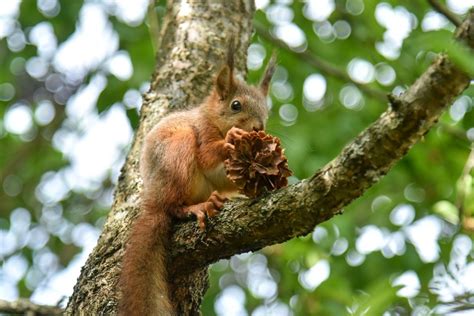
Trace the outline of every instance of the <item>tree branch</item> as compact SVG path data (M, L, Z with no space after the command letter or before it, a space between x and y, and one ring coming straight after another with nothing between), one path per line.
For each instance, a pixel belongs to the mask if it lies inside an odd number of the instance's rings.
M324 74L335 78L345 82L350 82L356 86L367 95L382 102L387 102L387 92L372 88L364 84L359 83L355 81L344 71L315 55L307 50L302 52L293 50L283 41L273 37L260 23L255 22L254 25L256 31L259 36L267 41L271 42L276 47L283 49L297 57L313 67L317 68Z
M456 15L452 12L445 6L436 0L428 0L429 3L436 11L444 16L452 23L457 27L459 27L460 26L462 22L457 15Z
M358 136L342 150L341 154L319 171L311 178L255 200L246 200L226 204L225 208L219 216L210 220L207 231L202 234L194 222L177 225L173 240L172 255L175 260L174 270L182 272L195 267L200 267L237 253L256 250L271 244L279 243L312 231L316 225L340 213L342 208L363 194L365 190L378 181L397 161L401 159L414 144L423 137L439 118L443 111L470 83L469 76L457 68L445 56L440 55L418 80L400 97L391 97L391 107L375 122ZM473 47L474 11L460 28L468 31L457 32Z
M10 302L4 300L0 300L0 313L22 314L27 316L40 315L62 315L63 311L60 307L54 306L41 305L35 304L28 300L21 299L16 301Z

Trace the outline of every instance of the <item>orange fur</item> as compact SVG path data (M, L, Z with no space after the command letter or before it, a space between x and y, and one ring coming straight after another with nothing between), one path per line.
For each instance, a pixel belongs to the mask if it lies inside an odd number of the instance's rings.
M153 128L146 136L140 161L140 170L143 180L142 211L134 225L125 251L120 282L122 296L119 306L119 315L145 315L176 315L178 302L173 302L170 287L172 281L168 273L166 255L169 242L172 218L183 218L192 213L196 216L201 229L205 229L205 217L215 215L226 200L225 196L235 192L236 188L226 177L223 163L227 156L226 144L231 140L236 131L250 131L254 129L263 129L268 115L266 100L267 87L272 71L267 71L265 77L265 85L259 89L248 85L233 77L232 58L228 58L228 64L224 66L217 76L215 86L211 94L198 108L169 115ZM236 99L242 104L242 110L237 112L229 106Z

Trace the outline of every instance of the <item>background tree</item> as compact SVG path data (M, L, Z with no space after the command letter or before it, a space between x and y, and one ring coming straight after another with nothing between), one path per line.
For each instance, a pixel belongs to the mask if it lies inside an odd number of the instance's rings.
M146 93L143 108L147 119L140 126L132 152L139 147L140 135L168 109L198 102L206 93L213 72L221 59L226 31L240 34L240 47L245 47L250 30L250 15L236 14L249 9L248 1L235 8L215 6L212 15L204 5L175 7L163 21L164 3L149 5L148 26L143 23L146 3L126 8L127 2L115 1L72 3L56 1L2 3L0 100L7 105L2 110L0 177L2 183L1 224L1 296L10 300L19 295L44 303L53 303L60 295L69 294L76 275L69 272L83 263L95 242L111 202L111 194L131 133L128 122L135 128L138 122L137 107L141 102L139 92L154 66L151 38L157 39L157 19L164 33L177 27L210 27L221 14L232 17L217 28L223 32L205 44L197 39L165 36L153 46L177 55L159 54L151 88L160 94ZM365 313L370 305L370 313L464 309L472 306L472 237L466 235L472 228L471 163L470 159L472 87L456 100L434 130L378 184L347 208L345 214L317 227L310 236L217 263L211 270L210 288L202 306L203 314L228 314L231 305L237 314L316 314ZM258 78L264 58L273 47L279 47L280 66L272 86L272 114L269 131L282 138L296 179L306 179L340 152L343 147L388 108L384 95L390 91L396 96L425 71L438 51L448 49L449 56L461 69L472 74L470 55L451 43L453 26L443 16L458 24L456 14L439 15L433 11L445 9L422 2L410 3L347 0L349 1L259 2L254 19L257 32L251 39L247 62L250 82ZM120 182L111 221L125 226L106 226L97 252L107 256L91 257L88 267L99 267L86 270L86 281L105 292L114 290L114 276L128 222L137 205L136 158L131 154ZM96 306L75 293L71 304L90 303L105 312L115 307L114 295ZM240 209L236 203L215 222L216 231ZM461 15L471 4L465 1L448 1L448 8ZM192 222L178 227L178 236L197 236ZM266 243L258 239L246 240L247 235L240 235L239 244ZM392 98L392 106L404 105L403 98ZM237 57L243 70L245 49ZM64 291L57 284L72 279ZM113 269L104 279L105 263ZM444 87L452 95L456 94L451 85ZM199 35L202 29L198 28L189 34ZM197 249L209 249L200 242ZM156 105L166 106L156 112Z

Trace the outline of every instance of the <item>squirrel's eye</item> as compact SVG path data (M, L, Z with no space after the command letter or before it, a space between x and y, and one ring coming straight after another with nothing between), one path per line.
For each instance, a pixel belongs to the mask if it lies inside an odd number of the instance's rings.
M241 103L238 100L234 100L231 104L231 108L234 112L238 112L241 111L242 107Z

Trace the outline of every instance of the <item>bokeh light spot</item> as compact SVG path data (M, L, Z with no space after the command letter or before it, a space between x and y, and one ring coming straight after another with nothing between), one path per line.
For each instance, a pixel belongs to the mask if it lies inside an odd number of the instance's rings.
M7 111L4 117L4 126L7 131L11 133L20 135L28 132L32 128L33 124L32 113L30 107L25 104L18 103L11 106Z

